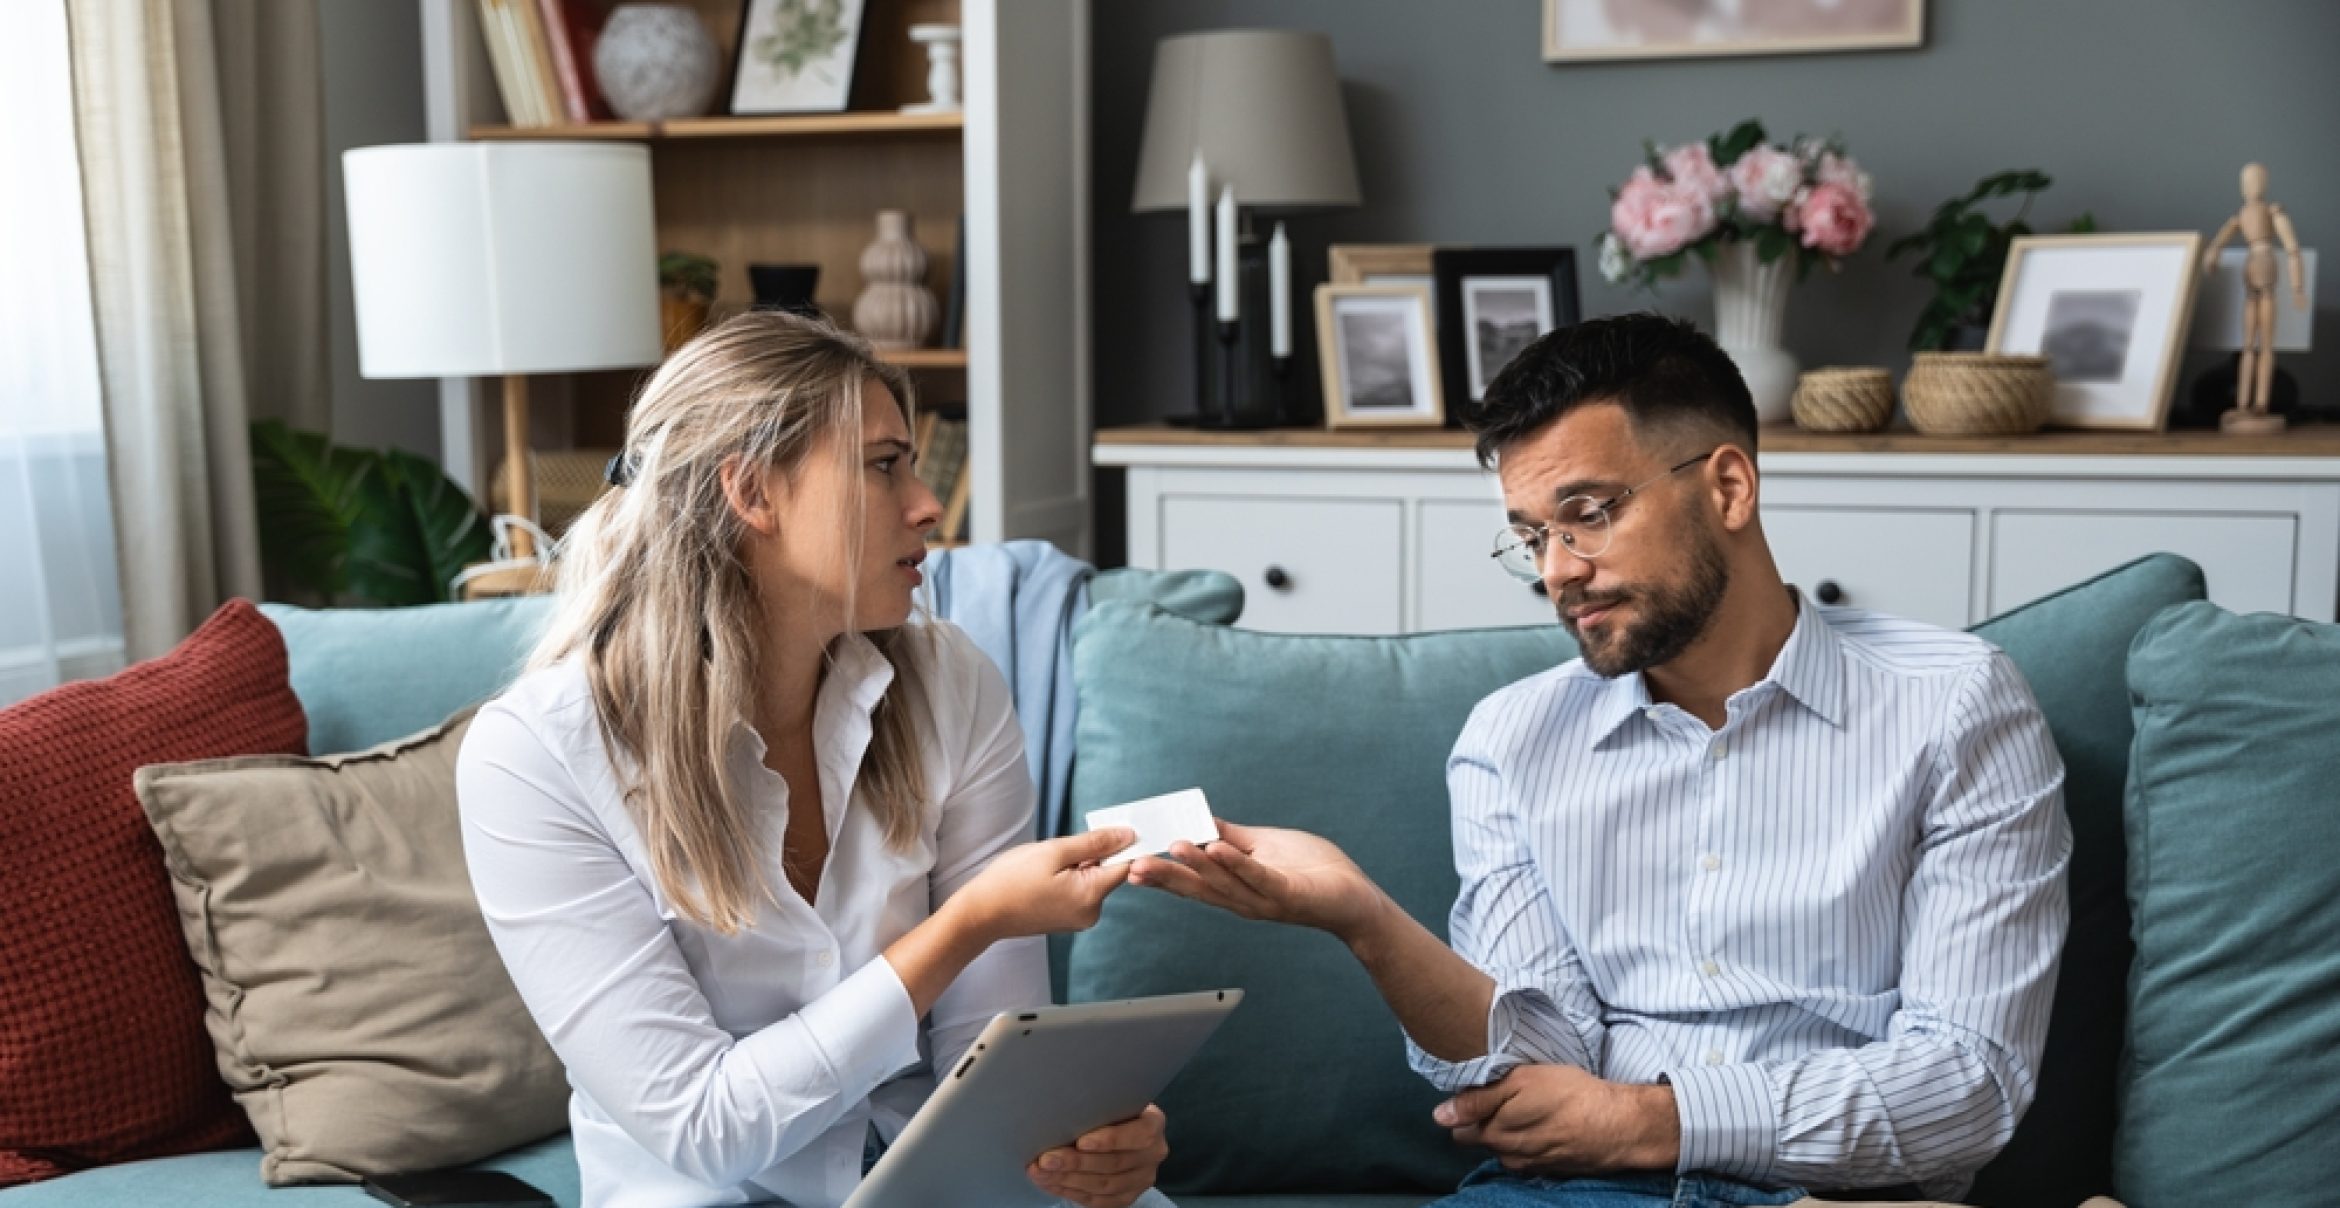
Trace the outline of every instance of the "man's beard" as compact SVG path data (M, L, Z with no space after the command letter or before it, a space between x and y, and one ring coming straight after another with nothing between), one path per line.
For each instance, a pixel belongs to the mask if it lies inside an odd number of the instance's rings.
M1576 639L1586 666L1604 678L1613 678L1672 662L1709 629L1729 586L1729 569L1719 546L1708 533L1698 532L1693 539L1688 580L1677 586L1637 586L1593 596L1572 592L1565 594L1559 605L1562 626ZM1591 641L1568 615L1570 610L1590 604L1597 607L1629 600L1635 603L1638 617L1629 624L1617 619L1596 626Z

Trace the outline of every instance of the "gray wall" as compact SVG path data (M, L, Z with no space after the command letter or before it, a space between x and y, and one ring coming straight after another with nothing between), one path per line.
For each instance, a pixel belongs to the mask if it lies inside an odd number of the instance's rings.
M370 448L399 447L437 461L441 451L436 380L363 380L359 375L341 168L341 152L354 147L426 140L419 3L410 0L320 0L321 52L325 98L328 258L331 341L332 437L337 443Z
M1643 138L1676 143L1759 116L1776 136L1840 133L1876 181L1879 232L1839 277L1815 273L1792 298L1786 343L1806 364L1906 364L1905 339L1929 293L1905 261L1885 265L1882 248L1987 172L2037 166L2057 180L2031 215L2043 229L2090 209L2105 230L2214 229L2239 204L2238 167L2257 158L2307 246L2340 250L2340 2L2324 0L1930 0L1925 48L1918 51L1558 66L1541 61L1538 0L1098 0L1094 27L1097 422L1131 423L1191 409L1183 216L1128 213L1154 42L1169 33L1232 27L1306 28L1330 34L1341 73L1366 204L1357 210L1294 221L1297 343L1312 371L1313 325L1304 292L1324 278L1324 245L1337 241L1576 246L1588 316L1649 307L1710 321L1704 274L1686 274L1651 297L1600 280L1592 242L1607 224L1608 191L1637 163ZM2340 276L2326 269L2312 353L2283 358L2309 405L2340 406Z

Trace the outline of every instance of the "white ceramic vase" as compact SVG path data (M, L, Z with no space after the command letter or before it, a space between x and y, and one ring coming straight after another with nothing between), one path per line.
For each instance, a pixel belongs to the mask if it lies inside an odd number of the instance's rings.
M853 304L853 326L880 350L904 350L922 347L933 332L939 317L936 297L922 284L929 258L912 236L911 216L905 211L887 210L877 213L878 238L863 251L859 264L866 286Z
M654 121L703 115L710 109L723 74L717 44L696 12L685 4L626 3L613 8L593 50L594 72L602 93L616 116L629 121Z
M1799 361L1781 346L1788 294L1795 278L1796 256L1787 253L1768 265L1759 263L1754 243L1744 241L1725 244L1711 263L1717 341L1737 365L1751 393L1759 424L1784 424L1791 420L1791 401L1800 370Z

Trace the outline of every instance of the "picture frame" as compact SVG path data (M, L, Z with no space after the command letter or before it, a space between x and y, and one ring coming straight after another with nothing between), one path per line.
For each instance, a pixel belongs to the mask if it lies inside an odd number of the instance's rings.
M1328 247L1328 281L1341 285L1420 285L1427 289L1434 289L1433 257L1437 247L1430 244L1335 244Z
M2058 381L2048 423L2068 428L2158 431L2165 426L2198 290L2202 234L2187 232L2025 236L2011 243L1986 347L1993 353L2049 356Z
M735 48L730 93L730 113L738 117L843 112L848 108L867 0L743 0Z
M1735 14L1716 4L1690 5L1678 0L1543 0L1542 56L1549 63L1593 63L1634 60L1912 49L1924 46L1926 0L1841 0L1821 6L1738 6Z
M1560 326L1572 325L1582 318L1575 253L1569 247L1439 248L1433 254L1437 331L1447 407L1459 410L1477 406L1483 399L1486 383L1528 343Z
M1325 405L1324 424L1329 429L1363 428L1442 427L1446 420L1431 294L1419 285L1327 284L1317 287L1314 296Z

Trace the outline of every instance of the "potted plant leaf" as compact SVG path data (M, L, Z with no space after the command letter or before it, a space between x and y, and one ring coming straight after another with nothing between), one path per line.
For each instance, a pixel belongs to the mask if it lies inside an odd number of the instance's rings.
M430 460L399 450L379 451L333 445L324 435L294 429L277 420L260 420L250 426L262 560L274 594L298 594L304 601L328 605L355 603L401 606L451 600L451 582L467 565L487 559L492 543L489 525L474 501Z
M718 287L718 264L713 259L690 252L670 251L661 256L659 263L661 322L665 352L670 353L705 328Z
M1925 227L1893 243L1886 252L1889 262L1911 251L1919 253L1916 275L1933 283L1935 292L1913 329L1908 346L1915 351L1971 351L1983 349L2012 239L2033 233L2024 218L2037 194L2051 185L2051 178L2036 170L2015 170L1984 177L1969 193L1942 203ZM1981 208L1985 202L2016 196L2023 198L2013 217L2001 225ZM2093 216L2084 212L2068 229L2075 234L2096 230Z

